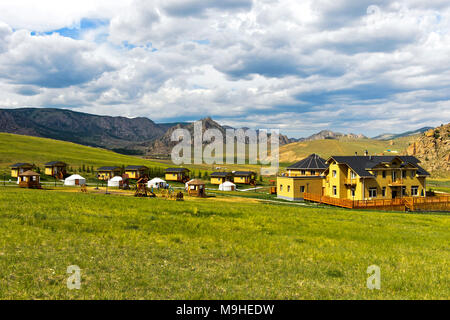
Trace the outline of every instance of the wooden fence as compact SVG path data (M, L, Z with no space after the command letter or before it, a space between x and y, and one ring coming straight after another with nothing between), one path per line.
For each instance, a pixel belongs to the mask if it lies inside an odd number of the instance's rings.
M428 197L408 197L392 199L374 200L352 200L335 198L308 193L304 193L304 200L314 202L326 204L345 208L356 209L392 210L397 210L404 211L408 210L412 211L421 210L429 210L450 211L450 195L444 195Z

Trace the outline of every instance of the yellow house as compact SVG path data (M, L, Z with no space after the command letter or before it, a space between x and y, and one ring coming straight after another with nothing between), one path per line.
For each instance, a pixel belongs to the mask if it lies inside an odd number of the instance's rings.
M233 179L233 174L230 172L215 172L210 175L211 179L211 184L219 185L227 181L232 181Z
M165 180L168 181L185 182L189 180L189 170L185 168L169 168L165 170Z
M237 172L233 172L234 179L234 183L237 184L255 184L256 182L256 174L255 172L247 171L235 171Z
M121 169L120 167L110 166L105 166L97 169L97 178L100 180L108 180L116 176L120 176L121 174Z
M148 171L148 167L144 166L138 166L130 165L125 168L125 174L131 179L139 179L145 175L146 175Z
M33 167L33 165L28 163L17 163L12 165L11 166L11 177L14 178L18 178L19 174L23 173L32 169Z
M368 200L391 199L406 197L426 197L426 179L430 174L419 166L420 161L416 158L412 156L332 156L327 161L328 168L324 173L326 177L324 181L322 195L341 199L358 200Z
M61 161L53 161L45 164L45 175L56 177L63 179L67 172L67 164Z
M322 175L328 167L326 160L320 157L316 154L311 154L310 156L286 168L286 172L281 176L277 177L277 197L286 200L295 201L299 201L303 200L305 191L307 193L321 194L323 185L324 176Z

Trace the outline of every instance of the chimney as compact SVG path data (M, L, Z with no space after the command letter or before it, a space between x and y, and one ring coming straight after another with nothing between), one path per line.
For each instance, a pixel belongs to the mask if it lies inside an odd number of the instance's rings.
M368 150L365 150L365 154L364 152L365 156L368 156L369 155Z

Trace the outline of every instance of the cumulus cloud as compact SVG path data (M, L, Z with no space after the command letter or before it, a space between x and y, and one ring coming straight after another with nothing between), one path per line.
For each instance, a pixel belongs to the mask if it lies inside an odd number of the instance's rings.
M82 111L113 115L146 116L158 121L193 120L209 115L229 125L276 128L297 137L328 128L347 132L361 132L369 135L387 131L407 130L426 125L437 125L450 118L450 98L448 91L450 84L450 3L440 0L424 1L350 0L277 0L237 0L219 1L179 0L79 1L76 7L61 1L43 0L35 10L18 2L6 1L0 4L0 26L0 102L4 107L34 106L70 107ZM59 30L76 26L77 38ZM85 27L82 21L98 21L106 22Z

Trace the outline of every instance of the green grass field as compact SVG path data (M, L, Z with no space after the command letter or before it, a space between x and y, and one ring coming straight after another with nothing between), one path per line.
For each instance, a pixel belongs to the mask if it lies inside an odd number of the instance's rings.
M138 199L132 197L43 190L27 190L10 187L0 188L0 299L362 299L450 299L448 264L450 260L450 216L443 214L416 214L351 211L333 208L305 208L286 204L262 204L253 199L245 200L227 197L176 202L160 199ZM68 265L78 265L82 270L81 290L68 290L66 286ZM375 264L381 268L381 291L366 289L367 267Z

